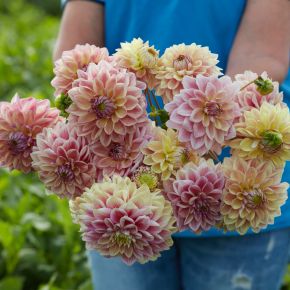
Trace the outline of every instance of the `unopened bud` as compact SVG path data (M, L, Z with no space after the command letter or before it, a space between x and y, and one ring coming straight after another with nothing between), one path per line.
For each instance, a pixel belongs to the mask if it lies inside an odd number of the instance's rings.
M66 110L72 103L72 101L70 97L66 94L62 94L56 98L55 103L56 108L60 110L62 116L64 117L68 117L69 114L68 113Z
M263 150L268 153L275 153L281 149L283 142L282 135L278 132L273 131L269 130L271 131L267 131L262 134L263 140L262 138L261 144L262 150Z
M264 79L260 76L253 82L256 84L257 88L256 88L258 92L262 95L267 95L274 91L274 87L272 81L268 79Z

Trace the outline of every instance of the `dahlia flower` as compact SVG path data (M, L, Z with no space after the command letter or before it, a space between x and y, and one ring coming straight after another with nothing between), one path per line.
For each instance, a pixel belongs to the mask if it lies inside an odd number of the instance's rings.
M90 187L94 183L96 174L96 169L94 165L89 145L85 137L79 136L76 129L69 124L67 124L60 122L53 128L44 129L42 133L37 136L36 144L31 155L33 162L32 164L34 168L38 173L40 179L49 190L61 197L74 198L82 194L86 187Z
M0 167L8 167L10 170L17 169L25 173L32 171L30 153L32 152L32 148L35 144L35 138L45 127L52 127L60 120L59 113L57 109L50 108L50 104L48 100L37 100L31 97L22 99L16 94L12 99L11 103L5 102L0 102Z
M158 61L159 53L153 46L149 46L148 41L144 43L142 39L138 37L138 39L135 38L130 42L121 43L121 48L117 49L114 55L116 57L116 61L119 66L127 68L130 71L136 74L137 79L141 80L147 84L150 89L154 88L155 83L155 79L154 75L152 71L157 65Z
M146 99L142 92L145 87L144 83L137 81L135 75L125 69L117 68L102 60L98 65L94 64L89 64L86 72L79 71L79 78L74 84L75 86L69 91L69 95L74 103L66 110L70 114L68 120L76 126L80 135L89 137L93 141L99 139L103 146L107 146L112 142L118 142L120 135L124 136L129 133L133 133L136 129L147 122L146 107Z
M273 91L268 94L261 94L256 84L253 83L247 86L246 85L252 82L258 78L257 74L250 71L246 71L242 74L237 74L235 77L235 81L234 83L238 84L241 90L235 97L236 102L238 103L242 112L251 110L251 109L255 108L259 109L264 101L274 105L282 102L283 98L283 93L279 91L279 82L272 82L273 86ZM268 77L267 73L265 72L260 76L265 80L272 81Z
M290 119L289 108L285 107L280 104L274 105L264 102L259 109L253 109L244 113L244 121L236 124L237 138L236 138L228 143L233 149L233 153L247 159L261 158L266 160L270 160L278 167L283 166L285 161L290 160Z
M159 82L157 85L156 90L157 94L163 97L164 104L170 102L176 94L178 94L183 87L182 85L182 81L185 76L190 76L195 77L199 74L205 76L220 75L220 69L215 65L218 63L217 54L212 54L207 47L202 47L193 43L190 45L181 44L172 46L166 49L163 55L161 56L159 64L156 70L155 69L156 78Z
M97 168L99 168L103 176L112 176L113 174L117 174L122 176L126 176L130 173L133 168L138 166L142 161L143 155L140 150L144 147L151 137L151 133L152 129L151 124L148 122L147 126L138 127L135 132L126 134L125 136L120 135L119 141L110 143L108 146L103 146L101 142L97 141L91 146L94 157L95 155L94 162Z
M259 159L245 161L244 159L237 157L231 157L224 160L223 165L223 169L226 179L225 187L222 198L221 212L223 216L223 225L230 231L236 230L241 234L245 234L250 227L254 232L258 232L269 224L274 224L274 218L281 214L281 206L285 203L287 196L288 182L280 183L283 170L275 168L271 162L267 162Z
M182 160L182 153L181 153L184 148L177 138L177 133L171 129L165 130L156 126L153 138L149 141L145 147L141 150L144 155L143 163L146 165L151 166L151 168L154 173L161 174L161 180L167 180L174 172L180 165L180 160Z
M184 142L192 147L191 148L201 155L203 155L210 151L220 154L225 141L236 136L233 123L235 118L241 114L238 105L234 102L234 97L238 90L238 86L232 83L231 79L226 76L219 78L214 76L208 77L199 75L195 78L189 77L185 77L183 81L184 88L179 94L174 97L173 101L164 106L169 113L171 119L166 123L169 128L177 129L178 133L178 138L180 142Z
M175 230L174 224L175 220L172 213L172 208L170 204L158 191L150 192L148 186L144 185L139 187L127 177L123 178L115 175L111 178L105 178L103 182L94 184L91 188L86 190L83 195L70 202L70 207L73 219L76 223L80 224L82 234L82 238L86 243L86 248L96 250L101 254L107 257L111 257L120 256L125 263L130 265L135 262L144 263L155 260L160 256L160 252L168 249L173 243L171 235Z
M107 48L100 48L93 45L86 44L84 45L76 45L74 49L68 51L64 51L60 59L55 62L54 72L55 76L51 83L55 90L55 96L62 94L66 94L72 88L72 84L75 79L77 79L77 71L80 70L86 71L87 67L90 63L98 64L101 60L112 61L112 57L110 57Z
M199 164L189 163L179 170L176 175L175 180L173 180L170 187L168 183L165 183L165 192L167 199L171 202L175 216L177 220L177 225L180 230L189 229L197 233L208 230L215 225L221 220L220 209L222 192L224 187L224 177L220 165L216 165L211 161L206 161L202 159Z

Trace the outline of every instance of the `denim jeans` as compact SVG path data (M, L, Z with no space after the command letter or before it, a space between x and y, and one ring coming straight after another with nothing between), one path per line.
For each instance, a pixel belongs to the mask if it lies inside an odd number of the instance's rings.
M175 238L174 246L170 250L163 252L161 257L156 261L141 265L136 263L132 266L127 266L118 258L105 258L93 251L89 252L89 258L91 265L94 286L94 290L279 290L288 259L288 254L290 235L290 229L266 232L266 233L242 236L207 238Z

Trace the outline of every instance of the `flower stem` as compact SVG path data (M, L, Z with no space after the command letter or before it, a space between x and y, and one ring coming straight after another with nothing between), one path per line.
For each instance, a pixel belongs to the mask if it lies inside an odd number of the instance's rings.
M217 156L215 152L214 154L214 152L210 150L208 153L208 154L214 161L218 161L218 156Z
M254 83L255 83L256 79L257 80L259 79L257 78L255 79L244 86L239 90L241 91L245 89L245 88Z
M150 91L149 90L149 94L151 92L152 95L155 102L156 106L158 110L162 110L161 109L158 102L154 91Z
M147 97L150 107L151 111L154 109L155 109L155 107L152 102L151 97L150 91L149 91L147 87L144 92L146 97ZM155 116L153 117L156 124L157 126L157 117Z

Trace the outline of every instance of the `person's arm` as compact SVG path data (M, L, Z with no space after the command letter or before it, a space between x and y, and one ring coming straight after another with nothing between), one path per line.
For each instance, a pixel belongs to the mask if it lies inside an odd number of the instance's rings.
M289 63L290 31L290 0L248 0L244 15L231 52L226 73L232 76L238 73L242 73L246 70L251 70L257 73L267 71L270 77L274 80L282 82L287 74Z
M104 46L104 17L103 15L104 9L103 5L96 2L77 0L79 1L70 1L66 4L62 18L58 38L55 47L54 54L53 56L54 60L58 59L61 55L63 51L72 49L76 44L83 44L87 43L102 47Z

